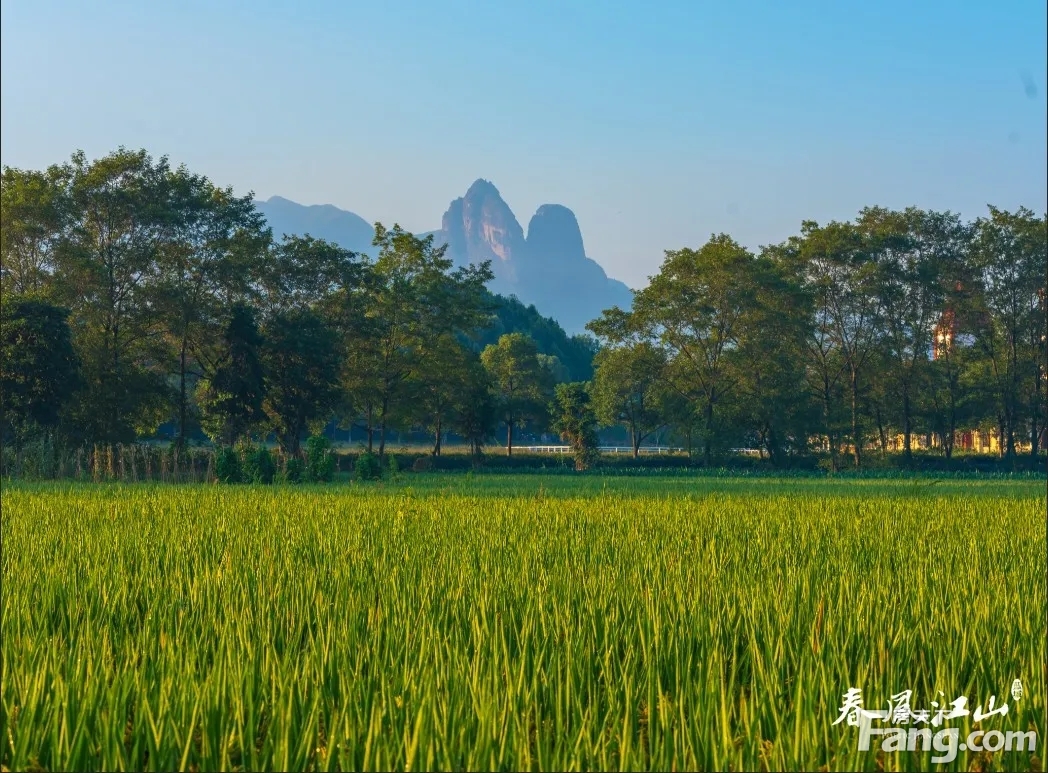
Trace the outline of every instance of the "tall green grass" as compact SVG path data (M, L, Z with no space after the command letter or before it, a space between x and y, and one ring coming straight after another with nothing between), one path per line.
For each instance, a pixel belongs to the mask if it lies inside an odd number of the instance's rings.
M498 492L460 477L451 482L373 487L6 486L2 504L2 766L11 770L33 769L587 769L818 770L930 769L930 752L883 755L859 752L856 728L833 724L846 688L861 687L869 707L912 687L915 707L967 694L971 709L993 694L1011 703L1008 715L984 721L985 728L1037 730L1036 753L962 754L943 770L1038 768L1043 755L1046 679L1046 539L1044 485L1006 482L945 488L896 484L710 484L706 489L593 480L578 489L536 481ZM1014 678L1021 678L1026 696L1016 703L1007 694Z

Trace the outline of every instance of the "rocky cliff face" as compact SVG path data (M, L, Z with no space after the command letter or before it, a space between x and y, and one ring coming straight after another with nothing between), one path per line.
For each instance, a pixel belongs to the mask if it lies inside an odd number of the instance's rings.
M490 260L495 278L491 290L501 292L518 282L517 268L522 262L527 246L523 231L516 218L493 184L483 180L478 180L470 186L464 197L454 200L442 219L442 228L436 239L447 244L449 254L457 263L468 264Z
M532 260L543 263L573 263L586 259L581 231L573 212L565 206L554 204L541 205L529 222L527 237L527 244Z
M568 333L583 333L586 323L614 304L627 309L632 302L632 292L622 283L609 278L598 264L586 256L581 230L570 208L550 203L539 207L529 223L527 234L492 182L477 179L460 199L453 200L443 216L440 231L432 232L436 243L448 245L448 254L459 266L490 260L495 277L488 289L503 295L514 295L525 304L534 305L541 314L555 318ZM306 207L278 197L255 204L267 218L277 238L286 233L325 238L351 250L372 254L373 227L357 215L328 205Z
M445 214L436 241L448 244L448 253L459 265L491 260L495 278L491 285L493 292L516 296L526 304L534 304L541 313L554 317L570 333L584 332L585 324L611 306L630 307L633 295L623 283L610 279L598 264L586 256L581 232L573 211L558 204L543 204L531 219L526 237L516 218L495 187L489 181L477 180L463 197L454 201Z

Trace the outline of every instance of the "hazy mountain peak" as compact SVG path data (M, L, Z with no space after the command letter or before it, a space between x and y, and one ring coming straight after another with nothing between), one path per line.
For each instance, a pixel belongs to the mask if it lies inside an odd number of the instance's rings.
M632 302L632 292L622 283L607 277L601 266L586 256L581 230L573 211L559 204L542 204L529 221L527 236L516 217L493 183L481 178L473 182L463 196L452 201L442 217L441 229L433 234L435 243L447 245L447 254L458 266L490 260L495 279L490 284L491 292L516 296L526 304L533 304L542 314L553 317L570 333L583 332L586 323L614 304L628 309ZM256 201L256 208L265 216L278 240L283 234L309 235L331 241L356 252L373 253L373 226L357 215L330 205L302 205L277 195L265 201Z
M272 229L274 237L279 239L284 235L309 235L336 243L347 249L357 252L371 252L374 233L373 226L356 214L328 204L318 205L303 205L279 196L272 196L268 200L255 202L256 209L264 215Z
M516 274L514 261L523 257L526 246L523 230L512 211L502 198L495 186L486 180L479 179L472 184L463 197L452 202L442 219L442 231L452 256L462 263L478 263L491 259L496 279L514 280Z
M623 283L610 279L596 262L586 256L580 227L574 214L569 208L556 204L545 204L538 209L530 220L526 237L514 214L491 182L478 178L462 197L453 201L444 216L438 240L448 245L448 255L459 264L477 263L490 259L495 277L490 287L495 292L516 296L526 303L534 304L540 312L554 316L569 333L582 332L586 323L611 306L630 307L633 295Z
M529 222L527 237L529 252L534 259L544 262L552 260L577 260L586 259L581 231L574 213L567 207L557 204L544 204L538 209Z
M501 195L495 185L491 182L482 178L477 178L466 191L465 198L492 197L502 200Z

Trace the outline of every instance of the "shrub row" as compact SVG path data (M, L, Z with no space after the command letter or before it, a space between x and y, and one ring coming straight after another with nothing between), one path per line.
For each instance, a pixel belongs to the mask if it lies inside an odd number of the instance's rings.
M453 453L435 457L424 451L387 453L384 459L365 451L336 452L324 436L310 437L301 456L292 456L250 444L220 449L134 444L67 449L44 438L18 449L0 448L0 476L10 479L73 479L89 481L221 482L270 483L326 482L338 475L363 480L376 480L404 469L413 473L483 471L498 473L526 472L548 474L575 474L573 457L566 454L515 453L512 457L490 453L479 457ZM838 458L838 469L833 472L829 458L810 455L791 457L785 467L775 467L769 460L748 456L719 457L709 467L683 454L642 456L636 459L629 455L603 455L593 470L594 474L635 475L708 475L803 477L832 475L863 478L906 477L921 473L942 476L1045 476L1046 456L1019 455L1010 460L984 455L968 454L946 457L926 453L914 454L909 460L900 454L869 454L865 457L862 469L855 470L847 457Z
M855 469L850 458L839 458L836 473L832 469L830 459L813 455L790 457L784 466L776 466L769 460L751 456L727 456L715 458L708 467L699 459L680 454L653 455L634 458L629 455L602 455L593 470L616 474L640 474L693 473L697 471L745 474L820 476L831 475L870 477L888 477L918 473L1004 475L1019 473L1045 474L1047 458L1043 453L1036 457L1020 455L1011 460L983 455L956 455L951 458L928 454L915 454L908 460L898 454L882 456L870 454L864 459L862 469ZM483 470L494 472L575 472L573 458L568 454L546 454L518 453L511 457L487 454L476 459L466 454L450 454L435 457L425 452L407 453L387 453L388 462L400 469L414 472ZM369 456L366 452L339 452L338 469L345 472L359 471L358 459Z
M306 442L305 457L272 453L266 446L259 447L249 444L217 449L215 464L215 477L219 483L239 483L269 484L273 483L330 482L333 478L338 464L329 440L322 436L312 436Z

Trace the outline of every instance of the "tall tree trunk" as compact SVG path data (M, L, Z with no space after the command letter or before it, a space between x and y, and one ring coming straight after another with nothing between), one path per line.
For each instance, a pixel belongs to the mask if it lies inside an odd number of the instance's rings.
M783 454L780 452L778 436L772 424L768 421L766 424L766 444L768 452L768 456L773 466L778 467L783 466Z
M956 432L956 403L952 388L948 396L947 427L950 437L948 445L944 442L944 451L947 459L951 459L955 444Z
M286 451L289 457L298 457L300 449L300 440L302 429L301 424L296 422L293 429L281 440L281 445Z
M379 432L379 450L378 454L380 459L384 458L386 439L386 423L388 408L388 398L383 398L379 420L380 421Z
M1034 388L1033 392L1034 396L1031 415L1030 429L1031 449L1030 454L1032 458L1036 458L1040 449L1040 434L1043 428L1039 426L1038 420L1041 413L1045 409L1045 404L1041 389L1041 368L1039 363L1035 369L1034 378Z
M824 370L823 375L824 388L822 395L824 422L826 433L828 449L831 459L831 468L833 472L837 472L839 468L839 464L837 456L837 446L835 437L831 427L831 390L828 375Z
M510 457L512 456L512 443L513 421L506 421L507 429L507 456Z
M1006 424L1005 428L1006 436L1006 458L1010 459L1014 459L1016 454L1015 439L1015 424L1016 412L1013 405L1012 409L1006 412Z
M904 456L907 461L910 461L912 457L912 433L910 403L909 389L908 386L903 389L903 406L904 452Z
M887 451L887 435L882 412L880 405L877 405L876 410L876 419L879 439L881 456L884 457Z
M435 429L435 441L432 453L433 456L439 456L441 451L441 432L442 430L440 417L438 416Z
M369 402L367 409L367 451L369 454L373 453L374 425L373 418L373 407Z
M180 370L179 374L180 378L179 409L179 425L178 446L184 449L186 444L187 403L186 380L187 338L184 334L181 341L179 363Z
M640 441L635 424L631 422L630 429L632 450L634 459L638 459L639 455L639 445Z
M112 394L112 407L108 417L107 440L113 440L116 434L119 423L120 405L120 394L124 387L119 377L119 349L118 345L119 325L114 323L113 329L112 374L112 382L110 386Z
M858 385L857 370L853 368L851 372L851 402L852 424L853 456L854 462L857 469L861 467L861 442L859 421L858 414Z
M709 468L712 463L712 443L713 421L713 399L708 399L706 404L705 413L704 450L704 465Z

